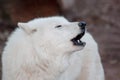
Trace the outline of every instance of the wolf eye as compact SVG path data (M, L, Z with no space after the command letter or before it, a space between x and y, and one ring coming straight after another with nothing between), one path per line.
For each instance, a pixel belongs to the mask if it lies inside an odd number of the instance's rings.
M57 28L62 27L62 25L59 25L54 28Z

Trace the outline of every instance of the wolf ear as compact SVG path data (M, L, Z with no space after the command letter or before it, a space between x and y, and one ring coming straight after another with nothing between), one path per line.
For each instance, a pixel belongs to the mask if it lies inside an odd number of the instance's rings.
M30 34L37 31L35 30L37 29L33 29L29 27L27 23L21 23L19 22L18 24L19 28L20 28L28 34Z

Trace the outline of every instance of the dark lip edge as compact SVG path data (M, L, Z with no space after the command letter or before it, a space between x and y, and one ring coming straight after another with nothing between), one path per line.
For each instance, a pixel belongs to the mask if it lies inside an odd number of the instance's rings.
M74 39L70 40L72 41L73 45L78 46L85 46L86 44L87 43L80 40L82 42L78 43L76 43L78 42L74 40Z
M83 30L82 33L79 34L75 37L70 40L73 42L73 45L80 46L85 46L86 44L86 42L81 41L81 39L84 35L85 33ZM74 42L77 42L77 40L80 40L81 42L81 44L77 44Z

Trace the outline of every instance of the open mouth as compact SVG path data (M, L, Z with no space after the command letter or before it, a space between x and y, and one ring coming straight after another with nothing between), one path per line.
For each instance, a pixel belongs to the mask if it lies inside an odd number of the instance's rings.
M80 34L77 35L77 36L70 40L73 42L73 45L80 46L85 46L86 44L86 43L81 41L80 39L83 37L84 33Z

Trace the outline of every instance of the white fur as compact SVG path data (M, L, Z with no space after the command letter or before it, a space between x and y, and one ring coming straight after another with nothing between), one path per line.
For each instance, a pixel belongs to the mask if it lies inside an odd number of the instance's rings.
M9 39L4 50L2 57L2 80L104 80L104 74L100 59L98 52L97 44L89 33L86 33L84 37L83 36L82 41L86 42L86 45L83 49L83 46L74 46L72 42L70 40L82 31L80 29L78 26L78 22L68 22L65 18L61 17L50 17L48 18L40 18L33 20L30 21L26 23L18 23L19 28L16 29L9 38ZM55 27L59 25L62 25L62 27L58 28Z

